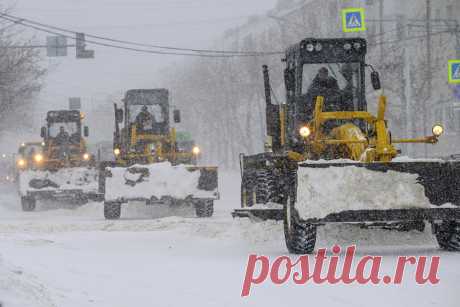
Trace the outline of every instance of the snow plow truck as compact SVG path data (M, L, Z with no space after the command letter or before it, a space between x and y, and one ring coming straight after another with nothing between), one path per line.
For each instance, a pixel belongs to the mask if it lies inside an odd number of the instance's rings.
M170 206L185 204L194 206L197 217L209 217L213 216L214 200L219 198L217 167L200 167L192 164L194 154L181 152L177 147L176 130L170 124L170 114L169 93L168 89L139 89L127 91L123 100L124 108L114 105L115 116L114 147L115 162L105 162L100 165L99 192L104 195L104 215L106 219L119 219L121 215L121 205L135 201L144 202L148 205L163 204ZM174 122L178 124L181 120L179 109L172 112Z
M88 127L82 126L83 114L77 110L56 110L47 112L46 125L41 128L42 143L33 144L22 144L21 149L28 150L27 154L19 158L17 162L19 170L18 177L22 208L25 211L34 211L38 199L47 199L63 201L69 201L76 204L84 204L91 200L101 200L98 191L98 173L93 156L87 150L87 146L84 137L88 137L89 131Z
M397 138L391 135L385 115L387 100L383 93L379 75L366 61L367 40L359 38L320 39L308 38L286 50L284 77L286 94L286 103L272 105L268 66L263 67L266 102L266 122L268 139L263 153L249 156L242 155L240 160L242 176L241 193L241 208L234 211L232 216L283 220L286 246L290 253L306 254L314 252L318 227L331 223L345 223L387 228L423 230L428 221L441 249L460 251L460 164L458 160L424 159L412 159L401 156L396 144L408 143L435 144L443 133L443 127L438 124L433 126L431 136L409 139ZM376 115L369 113L366 98L366 69L371 70L370 77L373 90L381 92L378 99Z

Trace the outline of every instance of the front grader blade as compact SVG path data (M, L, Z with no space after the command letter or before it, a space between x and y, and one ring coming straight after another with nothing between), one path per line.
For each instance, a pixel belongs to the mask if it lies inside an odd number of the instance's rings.
M206 200L213 200L218 199L219 195L218 190L217 167L203 167L179 165L172 165L168 162L147 165L136 165L129 167L121 167L114 164L106 164L101 166L99 180L99 192L104 195L104 201L107 203L126 203L130 201L134 201L161 202L166 199L179 200L191 200L195 199Z
M246 217L260 219L282 220L285 216L283 207L289 202L285 196L289 194L294 201L300 220L310 224L341 223L364 223L420 221L460 220L460 160L411 160L383 163L362 163L345 160L329 161L308 161L297 164L292 169L292 163L287 171L275 165L286 165L286 163L276 163L286 159L273 157L252 156L254 157L244 157L243 178L243 190L251 190L248 196L250 205L233 211L233 217ZM280 208L264 205L258 193L261 181L258 176L268 164L273 166L269 172L278 174L274 180L279 184L272 187L274 193L283 194L283 197L277 197ZM283 186L279 182L292 182Z
M415 161L380 163L345 163L307 162L299 164L297 175L297 187L296 208L301 220L314 224L334 222L350 223L359 222L392 222L426 220L430 221L441 220L460 220L460 161L429 160L425 161L413 160Z
M100 196L98 193L98 172L96 168L88 167L71 167L54 170L26 170L19 173L19 193L22 198L44 199L73 200L99 200Z

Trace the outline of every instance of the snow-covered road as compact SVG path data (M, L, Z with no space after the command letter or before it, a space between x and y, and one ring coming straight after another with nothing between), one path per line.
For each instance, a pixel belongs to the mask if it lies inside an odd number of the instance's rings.
M445 306L460 306L460 254L439 251L428 227L425 233L404 233L358 229L350 226L330 226L319 231L319 246L329 247L335 243L346 245L357 244L359 254L384 255L383 272L393 273L395 259L400 255L441 255L440 284L420 286L408 277L401 286L319 285L308 284L303 286L291 284L276 286L269 283L253 287L250 298L240 296L248 254L253 253L274 256L286 254L281 223L274 222L254 223L247 220L233 220L230 215L231 209L239 206L239 174L227 173L222 176L222 199L216 203L215 217L208 219L194 219L192 210L184 210L172 214L160 208L137 205L124 209L122 221L104 221L101 204L92 203L77 209L59 209L49 205L42 205L37 212L25 213L20 211L19 202L12 187L3 189L0 204L0 300L4 307L81 306L115 307L137 306L306 306L316 302L326 306Z

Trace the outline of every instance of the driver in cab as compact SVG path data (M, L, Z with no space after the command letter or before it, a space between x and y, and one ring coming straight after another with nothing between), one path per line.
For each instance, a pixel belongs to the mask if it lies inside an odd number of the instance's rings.
M70 136L69 135L65 130L63 126L61 126L58 133L55 138L55 141L57 145L63 145L68 144L70 140Z
M329 70L325 67L321 67L318 71L317 75L313 80L309 88L307 93L307 97L312 97L316 102L316 97L321 96L325 97L325 105L326 111L337 111L341 108L336 105L340 102L334 100L340 90L337 80L333 77L329 75Z
M148 110L147 106L143 106L141 110L137 116L135 122L139 129L144 130L148 130L153 128L154 121L155 121L154 117Z

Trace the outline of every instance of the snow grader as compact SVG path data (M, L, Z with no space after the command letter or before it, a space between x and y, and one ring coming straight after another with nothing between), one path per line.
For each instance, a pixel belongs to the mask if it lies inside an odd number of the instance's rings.
M249 156L241 155L240 163L242 176L241 195L241 208L233 212L234 217L283 220L285 239L289 252L297 254L308 254L315 250L317 227L331 223L343 223L403 230L423 230L428 221L441 249L460 251L460 164L458 160L416 159L401 157L397 144L408 143L436 144L443 133L443 127L438 124L433 126L432 135L418 138L400 139L391 135L385 115L387 100L383 93L379 75L366 61L367 41L361 38L318 39L310 38L287 49L284 74L286 94L286 104L272 105L268 66L263 67L266 102L266 122L268 139L263 153ZM380 92L375 115L369 113L366 98L366 70L369 66L372 88Z
M25 211L34 211L37 199L48 199L64 201L70 201L77 204L84 204L91 200L99 200L100 196L97 191L98 185L98 174L94 158L88 151L84 137L88 137L89 131L87 126L82 127L83 114L77 110L56 110L47 112L46 121L47 125L41 128L42 143L24 143L19 151L23 153L17 162L19 172L18 177L22 208Z
M105 162L100 165L99 192L104 195L104 215L106 219L119 219L121 215L121 205L135 201L144 202L148 205L163 204L170 206L185 204L194 206L197 217L209 217L213 216L214 200L219 198L217 176L217 167L200 167L192 164L196 160L192 155L198 155L200 151L198 147L193 147L191 152L180 150L177 145L175 128L170 128L170 116L169 93L168 89L140 89L127 91L124 100L124 108L120 108L115 104L115 116L114 147L115 162ZM181 120L179 109L172 112L174 122L178 124Z

